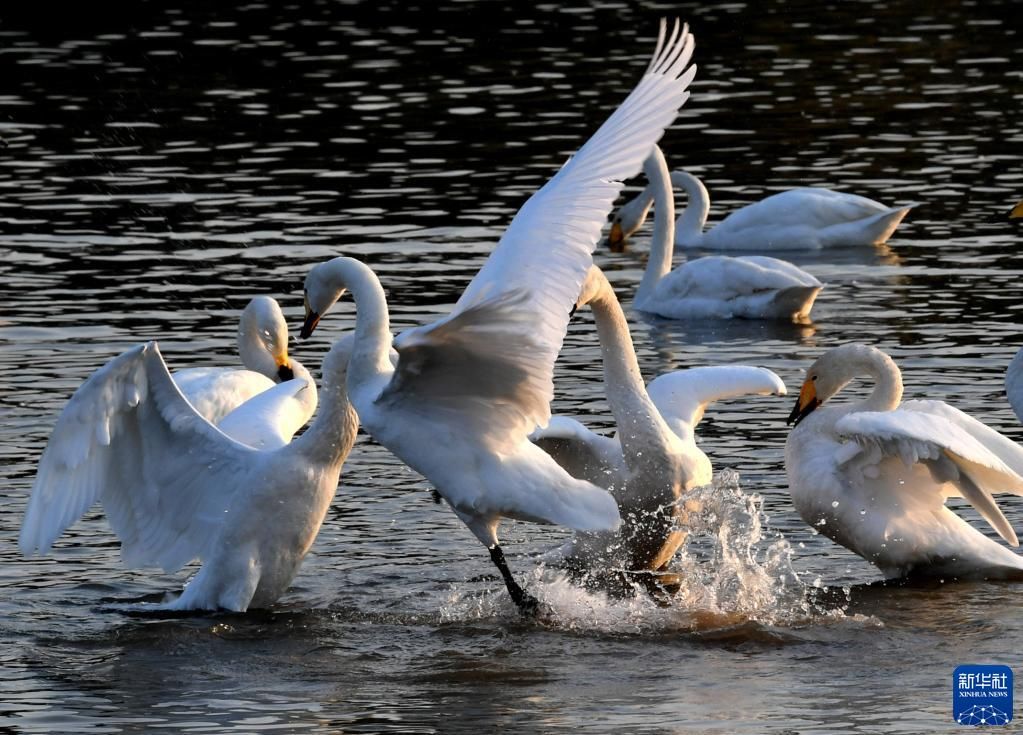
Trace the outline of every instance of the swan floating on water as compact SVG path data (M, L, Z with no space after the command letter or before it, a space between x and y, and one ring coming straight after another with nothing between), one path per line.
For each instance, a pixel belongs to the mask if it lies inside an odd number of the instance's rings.
M618 587L621 582L638 581L659 595L665 567L685 539L685 517L690 508L685 504L684 493L712 481L711 461L696 444L694 430L710 401L750 394L785 394L785 386L775 373L762 368L743 366L702 367L665 374L644 385L625 315L603 272L593 265L576 306L589 305L593 312L602 353L606 395L619 430L614 438L594 434L572 418L555 416L547 427L534 433L532 440L573 476L607 488L616 499L623 522L616 532L580 533L551 557L603 584ZM618 570L626 570L628 579L622 580Z
M634 307L649 314L675 319L712 317L776 318L805 322L823 284L812 275L790 263L766 256L709 256L688 261L672 271L674 227L674 200L667 165L660 147L656 147L643 167L650 182L648 188L656 200L656 213L647 266L634 298Z
M903 389L900 371L890 356L872 347L851 343L828 351L811 365L789 420L797 422L787 441L785 462L792 499L801 517L815 529L876 565L889 578L916 576L944 578L1023 578L1023 558L978 531L943 504L948 496L965 498L1008 544L1018 546L1016 534L991 495L1000 492L1023 494L1023 449L999 433L943 402L930 400L901 401ZM820 407L851 380L862 375L874 379L872 395L859 403Z
M674 241L677 247L716 250L750 250L765 251L882 244L886 242L910 209L919 203L889 207L868 198L817 187L799 188L777 193L733 212L707 232L703 231L710 209L709 193L701 181L688 172L676 171L670 175L672 184L686 191L690 202L678 219ZM655 183L651 183L642 193L620 208L613 220L608 242L612 250L622 251L626 239L642 225L654 200Z
M305 338L347 289L356 301L355 343L349 368L348 389L364 427L380 443L429 480L489 552L513 600L523 612L536 612L539 603L514 580L496 534L502 517L564 525L579 531L615 529L620 520L616 502L604 489L572 477L527 438L536 427L548 423L553 392L553 368L603 224L625 179L634 176L685 100L696 68L688 66L694 43L688 29L677 24L668 38L662 21L657 47L646 73L624 102L554 177L522 206L496 247L447 317L423 327L407 330L392 341L399 356L395 365L390 356L392 343L386 297L377 277L367 266L351 258L338 258L312 268L305 281L307 317L301 334Z
M337 488L341 466L355 439L358 420L345 394L345 374L351 338L337 343L324 360L323 400L314 423L300 438L287 443L308 417L310 398L315 406L315 389L309 376L285 381L251 398L222 419L219 430L198 412L175 384L155 342L140 344L108 362L79 387L61 413L42 456L18 541L23 554L46 553L61 533L99 500L121 544L121 557L129 567L156 566L170 573L198 558L203 564L177 599L160 607L173 610L220 609L238 611L271 605L287 589L315 537ZM291 369L309 375L296 361ZM237 438L227 435L233 426Z

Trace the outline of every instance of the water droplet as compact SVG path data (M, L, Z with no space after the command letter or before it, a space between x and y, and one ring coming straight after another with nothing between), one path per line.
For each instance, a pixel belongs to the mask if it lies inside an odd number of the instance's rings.
M833 508L835 508L839 507L840 504L839 501L833 501L831 504Z

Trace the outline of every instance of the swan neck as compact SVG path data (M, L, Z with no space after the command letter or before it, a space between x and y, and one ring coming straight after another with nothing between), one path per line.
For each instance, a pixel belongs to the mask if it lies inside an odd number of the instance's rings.
M346 458L354 442L359 422L358 416L350 401L347 390L348 369L353 345L353 337L347 336L335 343L324 359L322 370L323 375L318 407L314 420L306 432L294 439L290 446L297 452L303 455L310 464L331 467L338 465ZM312 383L311 375L308 380Z
M687 204L676 224L677 231L676 238L680 243L689 246L695 246L702 236L704 227L709 214L710 204L709 192L700 179L686 172L677 171L672 173L670 179L672 184L682 188L687 194Z
M645 452L654 453L670 432L647 393L625 315L610 285L601 272L601 285L597 293L590 301L601 349L606 394L618 428L618 436L627 462Z
M340 289L346 289L351 292L356 305L356 323L353 346L347 371L349 384L359 385L393 372L389 357L393 337L390 331L388 307L385 293L375 273L360 261L350 258L338 258L328 263L326 277Z
M868 375L874 380L875 386L871 394L859 404L858 410L869 411L892 411L900 405L903 393L903 384L900 369L890 357L879 351L872 351L863 362L860 372Z
M638 303L652 295L659 281L671 271L675 232L674 197L666 161L659 147L655 146L650 156L644 164L644 170L650 182L648 189L653 195L655 215L649 257L646 270L635 297Z

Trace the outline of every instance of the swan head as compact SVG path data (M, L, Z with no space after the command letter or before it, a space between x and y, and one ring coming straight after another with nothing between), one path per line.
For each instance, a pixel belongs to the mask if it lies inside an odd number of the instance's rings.
M612 219L611 229L607 239L607 245L612 252L620 253L625 251L627 239L643 225L653 204L653 195L648 187L636 197L625 204L615 213Z
M242 313L238 330L238 344L242 362L247 368L265 375L278 382L292 379L294 375L293 366L288 354L288 328L278 303L271 297L259 296L252 299Z
M579 297L575 303L570 314L574 314L576 310L590 303L598 298L604 291L610 287L606 277L598 266L591 265L581 288Z
M901 378L898 373L898 369L888 355L873 347L860 344L846 344L830 350L816 360L808 369L796 403L786 422L798 425L802 420L845 387L853 378L863 375L880 376L882 371L895 374L901 393Z
M333 275L331 264L335 261L329 261L316 266L307 274L304 284L304 295L305 319L300 332L300 337L305 340L313 333L323 315L344 295L346 288L339 285L337 279Z

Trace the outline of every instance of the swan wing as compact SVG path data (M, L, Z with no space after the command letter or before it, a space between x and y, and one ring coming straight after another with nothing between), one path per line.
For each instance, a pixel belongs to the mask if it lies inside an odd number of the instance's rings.
M158 565L169 572L204 554L228 510L241 476L254 451L230 439L196 412L173 382L155 341L137 346L110 361L82 384L62 411L41 458L19 541L23 553L46 552L61 533L99 500L122 545L122 558L131 566Z
M806 187L789 190L772 195L735 211L725 218L718 226L734 230L741 230L750 228L802 226L818 229L861 220L889 212L890 208L878 202L865 197L821 188Z
M697 367L665 374L657 377L647 385L647 393L665 420L674 427L679 421L692 431L700 421L708 404L715 401L747 395L786 395L786 389L782 380L773 372L765 368L749 366L734 365Z
M619 484L624 472L624 463L620 444L612 438L594 433L576 420L561 416L554 416L546 427L537 430L530 435L530 440L550 456L567 472L573 477L586 480L601 487Z
M1016 534L995 502L992 492L1023 492L1023 479L980 441L955 423L938 414L915 410L896 410L883 412L853 412L839 419L834 426L838 433L853 440L862 447L880 450L883 455L899 457L906 466L924 463L937 483L950 483L1007 542L1014 546L1018 545Z
M308 420L308 411L302 398L306 392L315 389L307 380L299 378L283 382L255 396L236 408L219 423L218 429L236 441L256 449L265 450L275 449L290 443L294 435Z
M380 396L395 399L399 392L415 391L422 400L445 404L475 427L487 427L483 434L496 444L522 440L533 428L547 424L553 392L553 367L603 225L624 180L639 173L643 163L688 96L687 88L696 71L688 65L694 44L690 33L677 25L667 40L663 22L658 45L648 70L627 99L549 182L522 206L498 244L448 316L428 326L406 331L394 341L400 358L391 386Z
M275 385L274 381L262 374L251 370L227 368L193 368L175 371L172 378L181 392L198 413L215 425L219 425L221 420L244 402Z
M1023 448L1012 440L958 409L942 401L930 400L906 400L900 406L900 410L913 411L942 417L966 432L996 456L1018 475L1023 476ZM1019 490L1013 487L1006 487L1004 491L1020 494Z

